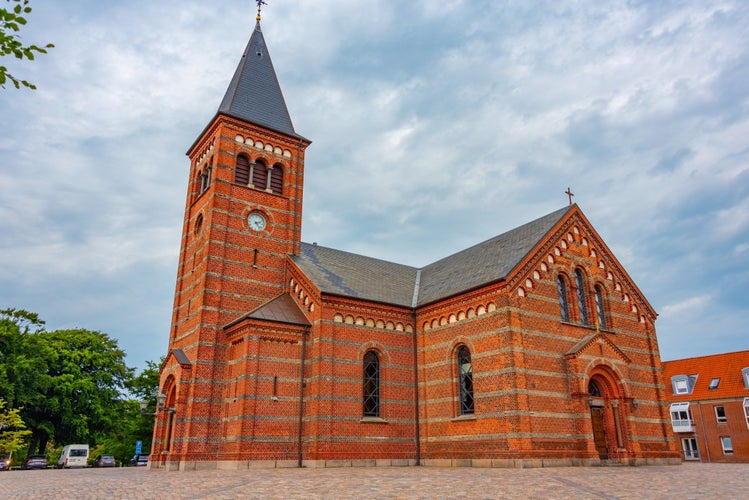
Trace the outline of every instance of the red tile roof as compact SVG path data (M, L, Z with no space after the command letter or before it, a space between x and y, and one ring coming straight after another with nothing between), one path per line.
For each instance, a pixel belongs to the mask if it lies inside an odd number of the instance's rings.
M749 397L749 391L746 387L742 375L742 369L749 367L749 350L743 351L682 359L662 362L664 382L666 386L669 400L674 401L691 401L738 397ZM677 375L698 375L692 394L674 394L670 378ZM719 386L715 389L709 389L710 381L716 377L720 378Z

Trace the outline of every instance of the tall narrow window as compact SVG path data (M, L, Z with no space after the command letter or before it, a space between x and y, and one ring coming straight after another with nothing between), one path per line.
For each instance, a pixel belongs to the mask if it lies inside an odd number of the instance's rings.
M250 178L250 163L248 158L245 155L241 154L237 157L235 171L235 182L245 186L249 184Z
M577 290L577 299L580 318L581 323L587 325L589 324L588 312L587 309L584 282L582 274L580 270L575 270L575 278Z
M749 397L743 399L743 407L747 426L749 429Z
M266 188L268 171L267 166L261 161L257 161L254 166L253 171L252 183L256 189L260 189L262 190Z
M276 194L281 195L283 190L283 167L279 164L275 164L271 171L271 175L270 188L272 193Z
M569 308L567 296L567 287L564 278L560 275L557 280L561 317L562 321L569 322Z
M601 285L595 285L595 303L596 311L598 326L601 330L606 328L606 322L604 308L604 304L603 291Z
M365 355L363 361L363 415L366 417L380 417L380 368L378 355L373 351L368 351Z
M466 346L461 346L457 354L457 359L459 379L460 399L460 415L474 414L474 396L473 387L472 366L470 352Z

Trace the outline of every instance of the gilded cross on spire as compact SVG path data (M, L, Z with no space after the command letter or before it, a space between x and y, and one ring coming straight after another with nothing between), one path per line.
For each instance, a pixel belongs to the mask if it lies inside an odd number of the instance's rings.
M261 9L262 5L267 5L267 3L263 0L255 0L257 4L257 12L256 21L260 23L261 17Z
M568 187L566 191L565 190L565 194L567 194L569 198L569 205L572 205L572 198L574 195L571 191L569 187Z

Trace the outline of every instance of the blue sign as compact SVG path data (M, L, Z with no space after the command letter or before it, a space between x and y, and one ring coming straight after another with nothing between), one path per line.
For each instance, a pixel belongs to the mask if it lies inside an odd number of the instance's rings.
M142 442L143 441L140 440L136 441L136 447L135 454L137 455L142 453Z

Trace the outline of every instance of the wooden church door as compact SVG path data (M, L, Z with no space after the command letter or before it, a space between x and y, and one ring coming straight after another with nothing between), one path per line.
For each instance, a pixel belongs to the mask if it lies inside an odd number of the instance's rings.
M595 445L601 459L606 460L608 457L606 443L606 439L603 416L604 407L591 407L591 418Z

